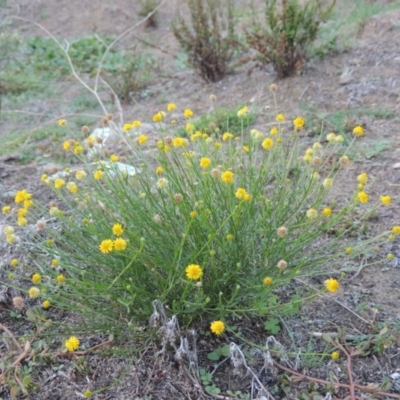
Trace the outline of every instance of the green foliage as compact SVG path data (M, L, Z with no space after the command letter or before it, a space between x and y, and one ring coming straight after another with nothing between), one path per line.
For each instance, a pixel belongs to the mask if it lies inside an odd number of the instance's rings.
M198 71L203 79L207 81L215 82L221 79L226 75L236 47L236 39L234 31L234 22L233 13L234 7L233 0L228 0L226 5L216 0L187 0L190 11L191 19L190 26L179 13L177 19L172 26L172 30L180 45L185 52L192 67Z
M279 320L275 318L270 318L264 323L264 327L266 331L273 335L277 334L281 329L279 325Z
M207 358L210 360L214 361L218 361L221 357L229 357L230 353L230 344L219 347L215 349L211 352L207 354Z
M279 289L296 279L330 273L332 263L341 264L348 256L345 250L349 245L343 240L350 229L342 226L346 219L361 220L380 205L379 197L371 194L372 210L359 202L356 180L353 194L338 203L337 185L341 185L341 174L346 172L346 160L336 155L343 146L341 137L335 136L326 145L316 142L301 158L299 136L304 121L299 117L294 121L296 128L290 129L282 114L269 135L260 131L243 129L239 137L226 137L221 141L217 135L192 135L190 140L175 135L175 127L168 119L176 118L165 113L158 125L160 138L155 149L145 135L135 136L129 131L119 133L126 146L126 165L105 159L106 147L86 140L86 152L98 151L88 159L80 153L85 147L84 143L69 142L71 156L82 164L80 175L74 170L61 176L44 177L43 181L53 188L60 205L51 209L49 214L57 220L42 231L30 230L28 235L21 235L20 244L26 246L28 257L33 257L42 277L38 285L53 306L81 314L79 321L82 329L114 331L120 335L134 334L137 325L147 321L152 311L152 300L158 300L185 325L198 318L223 321L232 316L260 316L266 319L265 328L270 332L279 332L278 315L297 313L301 304L319 294L317 290L308 295L281 296ZM387 232L376 238L360 239L353 248L352 256L359 255L376 243L380 245L387 240ZM35 202L27 217L31 221L47 219L49 211ZM237 112L244 119L249 112L246 106ZM114 224L121 224L123 231L116 232ZM52 260L59 260L57 268L52 267ZM338 227L336 236L328 234ZM269 118L276 121L276 113Z
M276 73L279 78L284 78L293 74L297 71L301 69L307 57L307 53L311 45L316 39L321 22L326 21L330 15L335 4L336 0L331 0L330 4L323 7L320 0L306 0L304 5L298 0L280 0L279 5L277 4L277 0L266 0L265 17L266 19L265 28L258 22L251 28L246 31L246 40L249 46L261 54L256 58L263 63L271 63Z
M48 85L49 81L58 80L70 74L70 65L62 49L50 38L45 38L37 36L26 39L18 35L5 32L0 38L0 92L4 94L19 93L29 90L39 91ZM155 62L154 58L138 53L136 49L129 52L110 48L102 64L100 64L104 53L107 47L112 41L112 37L101 37L96 35L79 38L71 43L68 48L68 54L77 72L81 74L94 75L100 67L102 75L110 84L122 101L129 101L132 94L138 92L146 86L154 68Z
M229 132L235 135L239 135L242 131L244 129L250 126L255 122L256 114L250 111L244 118L239 118L237 114L238 110L242 107L237 107L230 109L220 107L196 120L191 121L191 123L194 127L194 131L199 131L219 137L225 132ZM187 135L185 128L180 128L177 133L183 136Z

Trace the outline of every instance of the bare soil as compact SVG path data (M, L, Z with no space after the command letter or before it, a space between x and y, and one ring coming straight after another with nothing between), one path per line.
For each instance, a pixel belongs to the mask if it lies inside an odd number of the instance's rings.
M373 182L373 194L392 193L393 201L389 208L380 209L370 225L371 231L378 232L399 223L400 195L400 138L399 134L400 96L400 10L379 14L370 18L354 40L354 46L346 52L307 64L301 74L278 82L278 103L281 111L293 116L304 113L305 105L317 115L342 111L349 112L343 123L360 123L367 132L348 172L348 181L355 181L357 174L366 171ZM172 350L163 356L155 356L160 349L159 343L123 343L119 355L95 354L55 359L34 368L33 377L38 386L28 398L41 400L81 399L84 390L90 386L95 399L179 399L240 398L238 393L227 395L228 390L261 397L260 385L248 376L236 377L228 361L220 365L206 358L209 352L236 339L227 334L221 338L214 338L207 334L207 326L198 326L198 364L209 372L215 370L213 382L221 389L221 394L211 396L191 380L187 371L174 359ZM397 237L383 252L394 254L395 259L363 269L361 259L359 271L344 277L341 291L335 296L323 297L304 308L300 316L283 318L283 329L276 337L287 350L298 348L324 351L326 343L312 336L310 332L337 332L338 327L344 327L347 334L360 338L364 335L371 335L384 321L399 329L379 352L371 341L363 353L353 358L352 372L354 381L363 386L380 384L386 377L391 384L391 392L400 399L400 378L393 378L400 368L400 241ZM217 96L217 105L230 107L242 104L260 109L273 105L269 87L275 80L273 70L251 70L246 63L219 82L212 84L205 83L190 68L175 69L179 48L169 27L177 6L182 7L183 1L167 1L160 10L157 29L138 27L119 44L125 47L135 42L143 47L143 40L152 43L154 54L163 60L163 70L148 90L148 94L133 104L123 106L125 120L148 118L170 101L176 102L180 108L190 107L199 115L211 110L210 93ZM137 13L139 2L120 0L109 2L77 0L62 1L21 0L12 4L9 12L39 23L56 36L70 40L86 34L101 34L118 35L139 20ZM48 204L52 196L39 187L40 175L50 165L41 159L24 165L17 153L0 158L0 206L7 203L15 190L26 188ZM282 369L276 373L263 369L263 359L253 354L251 367L257 372L263 385L275 394L275 399L294 398L308 385L295 379L284 381ZM319 364L310 362L299 369L303 374L323 379L335 376L339 382L348 383L345 356L336 362L326 359ZM29 103L26 111L32 111L32 127L39 126L48 120L54 120L69 113L68 105L58 99L51 99L47 102ZM26 334L33 327L23 318L11 317L12 304L9 300L17 293L11 288L0 304L0 322L17 335ZM238 324L243 336L260 345L264 344L267 336L262 321L243 321ZM15 21L12 27L26 35L45 33L28 22ZM13 255L4 245L0 250L1 260L0 281L8 275L6 264ZM78 84L69 81L62 100L72 99L80 90ZM83 339L83 344L87 349L108 338L94 336ZM0 388L0 398L10 400L8 385ZM346 399L350 392L339 388L333 397ZM0 364L7 351L4 341L0 340ZM364 109L389 111L388 116L378 116ZM378 144L384 140L390 141L390 148L381 151ZM42 143L36 143L37 148L48 151L49 145L44 138ZM0 125L0 140L10 126ZM261 115L255 125L261 129L265 120ZM346 194L351 193L344 180L341 190ZM318 118L314 118L315 130L319 127ZM358 392L359 399L371 396ZM325 394L324 386L318 385L320 393ZM131 357L132 346L139 350ZM326 130L333 129L328 119ZM303 141L313 141L306 134ZM388 1L375 1L383 6ZM310 137L314 127L308 127Z

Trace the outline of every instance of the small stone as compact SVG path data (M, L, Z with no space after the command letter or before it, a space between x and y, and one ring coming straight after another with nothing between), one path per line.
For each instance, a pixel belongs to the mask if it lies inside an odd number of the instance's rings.
M394 169L399 169L400 167L400 162L396 163L392 166Z

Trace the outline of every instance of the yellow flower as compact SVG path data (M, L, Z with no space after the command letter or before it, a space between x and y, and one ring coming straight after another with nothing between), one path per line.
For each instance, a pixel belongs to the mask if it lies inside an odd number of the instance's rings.
M252 129L250 132L251 137L256 141L261 139L262 135L262 132L256 129Z
M368 175L365 173L363 173L357 176L357 181L362 184L365 185L367 184L368 180Z
M233 138L234 136L233 134L229 132L225 132L222 136L222 140L225 141L226 141Z
M61 127L65 126L67 122L65 119L59 119L58 122L58 126Z
M217 150L221 148L222 146L223 145L219 142L215 142L214 145L215 149L217 149Z
M81 170L77 170L79 171L76 171L75 176L77 180L81 181L85 179L87 175L85 171Z
M242 108L237 112L237 116L240 118L244 118L243 117L247 116L248 111L248 107L246 106Z
M381 202L385 205L390 205L391 203L391 196L380 196L380 198Z
M333 133L330 133L326 136L326 140L329 142L331 142L335 140L336 134L332 132Z
M331 208L327 207L323 209L323 212L324 216L328 218L331 217L332 213L332 212Z
M156 174L163 174L165 172L163 168L160 166L159 165L156 169Z
M55 178L54 185L55 189L60 189L66 184L65 180L61 179L62 178L57 178L56 180Z
M331 353L331 358L334 360L338 360L340 357L340 353L336 351L335 351Z
M29 193L25 190L20 190L22 191L18 191L15 196L15 203L22 203L27 200L31 200L32 194Z
M187 278L191 280L198 280L202 277L203 273L203 271L201 267L197 264L189 264L185 270Z
M18 263L18 259L15 259L15 258L11 260L10 264L12 267L16 267L17 266L19 262Z
M190 109L185 109L183 114L185 118L189 119L190 118L194 115L192 110Z
M239 200L243 200L245 197L247 193L245 189L243 188L238 188L235 194L235 195Z
M66 347L68 351L73 352L71 351L75 351L79 348L80 342L80 341L77 337L73 336L72 336L68 338L65 343L65 347Z
M301 129L304 127L305 123L305 122L304 118L300 117L297 117L293 122L296 131L302 130Z
M334 142L336 143L340 143L344 142L344 137L342 135L338 135L334 138Z
M63 283L65 281L65 277L61 274L57 276L56 279L59 284Z
M224 183L231 184L234 182L234 173L233 173L230 171L226 171L221 174L221 179Z
M9 244L14 244L17 240L17 236L14 234L8 234L10 235L6 235L6 242Z
M274 127L272 127L270 131L270 134L274 136L278 134L279 133L278 128Z
M5 226L3 229L3 231L5 235L9 235L14 233L14 228L11 226Z
M268 286L272 284L273 280L271 277L265 277L263 281L264 284Z
M166 116L165 112L161 111L160 111L154 115L153 118L153 122L158 122L162 121L165 117Z
M359 202L364 203L362 204L368 203L369 199L369 197L367 193L363 191L358 193L357 197L359 201Z
M196 131L195 133L191 135L191 141L195 141L197 138L201 138L202 136L202 132L200 131Z
M226 238L228 241L232 241L234 238L234 236L232 234L228 234L227 236L226 234Z
M68 182L66 188L67 186L67 188L71 193L75 194L78 190L78 186L73 182Z
M9 206L4 206L2 209L2 213L5 214L9 213L11 211L11 207Z
M134 120L133 122L132 120L131 126L132 124L132 128L139 128L141 126L141 122L138 120Z
M26 216L28 212L29 211L25 208L20 208L22 209L18 209L18 217L22 218Z
M121 224L119 223L117 223L113 225L112 230L113 234L117 236L119 236L123 234L124 230Z
M361 191L363 190L365 186L364 185L360 183L359 185L358 183L357 189Z
M101 180L103 178L104 174L105 173L101 170L96 170L94 174L94 179L97 180Z
M74 147L73 152L75 155L79 155L83 152L83 148L79 143L75 143Z
M345 165L349 164L350 160L348 156L344 156L340 157L339 161L342 166Z
M142 134L138 137L137 142L140 145L146 143L148 140L148 136L147 136L143 134Z
M249 153L250 149L249 146L243 146L243 148L242 148L245 153Z
M117 155L113 154L110 156L110 161L114 163L119 161L119 157Z
M55 267L59 266L59 260L57 259L53 259L51 262L52 266Z
M205 169L209 167L211 164L211 159L207 158L208 157L203 157L202 159L201 157L200 163L200 167Z
M248 193L246 193L244 197L244 200L248 202L251 201L252 197L252 195Z
M347 247L345 251L347 255L348 254L350 254L354 251L353 250L351 247Z
M262 143L262 147L266 150L271 150L273 148L274 144L273 140L270 138L265 138Z
M122 251L126 250L127 245L127 241L125 239L121 238L118 238L114 240L114 249L117 251Z
M41 275L39 273L35 273L32 277L32 283L36 284L40 282L41 280Z
M332 179L328 178L324 180L323 183L324 188L327 189L331 187L332 185Z
M210 328L211 332L218 336L222 334L225 330L225 325L223 321L217 320L219 321L214 321L210 324Z
M31 287L28 292L30 298L34 299L35 298L39 297L40 293L40 289L36 287Z
M322 146L321 146L320 142L315 142L313 145L313 149L317 151L318 150L320 150Z
M113 249L114 244L112 240L108 239L104 240L103 240L99 246L100 251L105 254L106 254L112 251Z
M190 211L190 217L192 218L196 218L197 216L197 212L196 211L192 211L191 213Z
M317 210L313 209L309 209L306 214L309 219L313 219L317 217L318 215L318 214Z
M338 291L340 284L338 280L333 278L330 278L325 281L325 288L330 292L334 293Z
M364 130L362 126L359 125L357 126L353 129L353 134L356 136L360 137L364 135Z
M64 141L63 145L63 149L66 151L68 151L69 150L71 146L71 142L69 141Z
M88 389L87 388L83 394L85 398L90 398L92 396L92 392Z
M50 301L46 300L44 302L43 300L42 307L46 309L50 307L51 306Z
M160 178L159 180L158 178L157 184L156 184L159 189L165 189L168 185L168 180L164 178Z
M169 103L167 106L167 111L172 111L176 109L176 105L173 103Z
M123 126L123 132L126 132L132 129L133 127L134 126L130 123L125 123Z
M17 222L18 226L22 227L26 225L27 225L27 219L23 217L19 217L17 220Z
M173 139L172 143L173 147L182 147L186 145L187 143L186 139L185 139L181 137L177 137Z
M388 253L387 255L387 259L389 260L393 260L394 259L394 255L392 253Z
M187 123L185 127L185 129L188 134L192 134L195 129L195 126L193 124L189 123Z
M393 234L396 235L400 235L400 226L394 226L392 229Z
M281 122L285 121L285 119L284 114L280 113L276 116L276 121Z

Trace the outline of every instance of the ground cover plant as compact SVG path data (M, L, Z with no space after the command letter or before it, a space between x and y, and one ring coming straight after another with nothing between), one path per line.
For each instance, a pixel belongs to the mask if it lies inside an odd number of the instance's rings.
M321 111L321 105L298 110L289 99L302 98L306 85L296 94L299 77L289 91L285 82L265 97L258 86L248 97L234 94L222 109L208 86L198 97L173 93L159 95L148 107L130 109L116 100L112 106L104 102L105 93L71 99L80 111L99 99L105 116L54 119L25 140L16 162L2 145L6 157L0 158L0 198L1 204L0 259L0 398L18 398L23 395L41 399L60 395L69 398L127 396L137 399L180 398L183 392L194 398L317 398L370 396L399 398L396 377L399 323L375 296L380 281L394 277L384 288L388 302L396 300L396 276L398 232L396 185L384 185L372 167L395 139L387 134L395 115L382 95L381 109L367 103L356 110L336 104L335 90L330 91L337 107ZM41 150L25 144L43 142L49 134L57 138L46 151L64 167L51 165L39 156ZM240 82L245 94L248 82L243 74L228 77L224 83ZM38 170L30 173L30 160L40 161ZM272 104L276 92L281 99L274 108L263 106ZM211 88L223 100L220 84ZM95 73L86 75L91 90ZM6 175L16 163L12 179ZM116 106L114 116L105 114ZM159 18L160 30L167 25Z
M359 221L374 212L376 208L390 204L392 198L384 193L374 198L368 192L368 175L360 171L352 196L346 199L337 198L334 188L350 161L347 154L349 147L342 148L343 136L323 132L310 148L300 149L298 141L306 122L301 116L288 121L277 109L271 115L267 132L243 129L239 138L227 131L218 137L196 130L190 121L194 111L185 108L180 121L191 137L174 136L177 121L170 121L167 112L175 110L175 104L169 103L165 110L154 113L153 122L158 131L157 152L148 153L148 136L140 133L141 122L137 120L125 124L121 131L108 116L102 122L113 128L132 152L122 164L117 154L110 155L100 137L70 138L62 146L81 160L82 168L42 176L42 182L53 188L58 199L48 210L34 201L34 195L23 189L17 192L14 205L5 206L2 211L22 229L29 225L28 241L24 241L12 223L4 228L5 240L11 245L22 246L35 266L31 280L34 285L28 291L30 298L40 298L45 308L52 306L83 315L82 324L88 328L122 334L128 326L134 329L152 314L152 301L160 301L187 326L199 318L210 319L212 331L218 335L225 330L225 320L258 316L270 318L283 312L293 313L306 301L324 290L337 292L340 276L332 273L332 266L391 240L400 232L398 227L350 247L348 237ZM279 294L281 289L295 280L330 274L319 291L300 291L284 301ZM365 135L363 127L356 125L350 133L353 137L350 146ZM239 118L245 118L250 109L243 107L237 113ZM68 122L60 120L59 125L64 126Z

